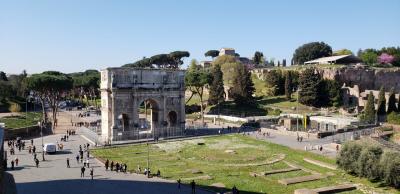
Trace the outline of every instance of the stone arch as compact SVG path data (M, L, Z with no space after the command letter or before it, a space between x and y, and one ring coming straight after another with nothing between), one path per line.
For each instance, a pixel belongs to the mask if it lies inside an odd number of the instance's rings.
M144 115L145 115L144 119L146 122L149 121L149 126L143 126L143 123L139 123L139 128L151 129L151 130L155 129L159 126L160 120L160 103L156 102L158 101L152 98L145 98L141 100L140 99L138 106L140 108L144 108Z
M170 111L167 116L168 118L168 126L171 127L176 127L178 122L178 116L176 111Z

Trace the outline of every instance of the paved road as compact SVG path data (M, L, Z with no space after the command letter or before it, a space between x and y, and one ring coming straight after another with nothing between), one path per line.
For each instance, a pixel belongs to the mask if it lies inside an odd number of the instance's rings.
M278 133L274 132L274 130L267 130L271 133L269 137L257 133L259 132L254 132L250 133L250 136L257 139L262 140L268 141L274 143L282 145L287 146L294 149L305 150L305 146L313 146L322 145L324 149L323 150L322 152L317 150L310 150L310 151L315 153L320 154L331 157L335 157L337 152L336 152L335 148L330 145L331 142L332 144L332 139L330 138L314 139L309 138L311 139L304 138L302 142L298 142L296 136L283 135Z
M18 157L20 162L18 167L13 171L9 171L15 178L17 186L18 194L42 194L46 193L67 194L71 193L78 194L128 194L136 193L145 194L162 193L169 194L190 193L190 188L186 186L179 190L175 182L156 178L149 179L142 175L132 174L128 174L105 171L103 165L93 158L90 158L90 166L94 167L94 180L90 179L88 168L84 178L80 178L80 169L82 165L76 162L75 157L79 149L79 145L87 143L80 135L70 136L69 142L64 143L64 151L54 155L45 155L46 161L41 162L41 153L37 154L40 161L39 169L34 166L33 157L26 149L20 152L16 151L16 155L9 157L9 161ZM61 135L52 135L44 137L44 143L60 141ZM40 138L34 140L35 145L41 152L41 143ZM71 169L66 167L66 158L70 158ZM206 193L204 190L197 193Z

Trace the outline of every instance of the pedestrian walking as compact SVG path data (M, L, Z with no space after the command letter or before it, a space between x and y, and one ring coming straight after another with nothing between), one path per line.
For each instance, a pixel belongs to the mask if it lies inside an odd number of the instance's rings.
M14 170L14 160L11 160L11 170Z
M32 149L33 153L36 153L36 148L37 147L33 146L33 151Z
M120 165L117 161L116 166L116 172L118 172L120 167Z
M37 168L39 167L39 161L36 157L35 159L35 163Z
M105 163L106 172L108 170L109 164L109 160L107 159Z
M114 162L112 160L111 162L111 165L110 168L112 172L114 167Z
M76 160L78 164L79 162L79 155L80 154L76 155Z
M86 162L87 167L89 168L89 159L87 159Z
M195 194L195 188L196 184L194 180L192 180L190 184L191 186L191 193L194 194Z
M66 159L67 164L67 168L70 168L70 165L69 158Z
M89 155L89 151L87 151L87 158L89 158L90 154Z
M90 170L90 174L92 181L93 179L93 174L94 176L93 168L91 168Z
M33 144L34 140L32 138L31 140L31 144L33 147Z
M85 168L86 167L82 166L81 171L81 177L84 177Z
M17 156L15 159L15 163L17 167L18 165L19 160Z

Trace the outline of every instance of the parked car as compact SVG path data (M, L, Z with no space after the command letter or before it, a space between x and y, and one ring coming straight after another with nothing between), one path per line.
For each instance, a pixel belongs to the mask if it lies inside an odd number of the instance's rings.
M54 143L47 143L45 144L44 144L43 148L44 152L46 152L48 154L56 153L56 144Z

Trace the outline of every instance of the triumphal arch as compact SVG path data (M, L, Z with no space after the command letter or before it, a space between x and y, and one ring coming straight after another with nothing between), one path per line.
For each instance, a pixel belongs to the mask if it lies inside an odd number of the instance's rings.
M102 123L101 124L101 138L105 141L131 140L149 138L164 138L182 136L185 126L185 97L184 70L160 69L141 69L120 67L122 68L108 68L101 71L101 85L100 83L102 109L101 114Z

